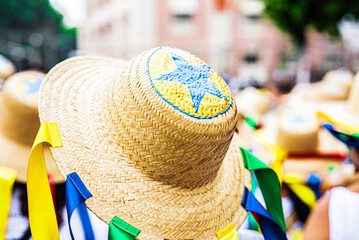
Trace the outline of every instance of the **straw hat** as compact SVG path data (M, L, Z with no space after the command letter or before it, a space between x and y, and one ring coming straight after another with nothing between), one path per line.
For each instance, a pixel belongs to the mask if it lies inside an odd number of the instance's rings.
M13 64L6 58L2 55L0 53L0 79L5 79L7 78L15 72L15 68Z
M249 124L248 121L253 121L250 123L259 125L262 116L268 111L270 104L270 95L268 91L263 89L259 89L252 87L248 87L235 95L235 99L237 107L237 110L240 116L239 120L237 125L236 132L242 140L242 144L245 146L251 146L253 149L255 134L256 130L254 126ZM267 164L271 162L272 156L271 154L258 154L262 157L260 159ZM255 152L261 151L261 146L257 146Z
M5 84L0 97L0 165L8 167L17 170L17 181L22 182L26 182L27 161L28 161L31 149L32 143L34 141L40 122L38 117L37 98L37 94L44 75L43 73L32 71L28 71L15 74L8 79ZM46 151L47 156L47 166L48 172L53 178L55 182L60 182L64 179L57 169L55 164L51 157L49 151Z
M298 104L294 105L286 105L281 107L274 115L275 121L271 120L270 125L266 124L262 133L269 142L275 143L283 150L290 154L315 154L335 152L341 153L346 151L345 145L338 142L330 134L320 127L320 124L316 116L315 108L308 105L301 105Z
M334 163L338 164L339 160L343 160L347 153L347 149L345 145L338 141L325 130L321 128L318 120L315 116L315 109L309 105L289 105L283 106L276 111L268 113L263 120L264 127L256 134L256 141L250 146L254 149L253 154L257 156L260 160L266 159L268 165L274 164L275 154L279 153L283 160L283 171L286 172L297 168L299 173L305 172L310 173L321 167L325 170L329 166L333 165ZM312 169L308 167L307 162L312 162L316 167ZM268 153L273 153L270 159Z
M264 90L257 89L253 87L247 87L236 95L235 98L237 105L237 109L240 115L241 113L242 117L249 117L258 122L263 115L267 112L270 106L270 95L268 91L263 89Z
M314 114L309 111L304 111L298 107L290 107L286 109L283 109L278 120L277 132L276 139L279 146L284 150L288 152L313 152L317 149L318 145L318 136L319 124L316 119Z
M311 173L315 173L319 174L322 178L326 178L330 173L330 169L339 167L341 163L338 159L332 158L328 158L324 159L316 157L309 157L303 160L303 158L295 157L291 157L293 158L286 159L283 163L283 170L285 174L292 173L298 174L304 181L310 172Z
M353 79L353 75L350 71L343 69L336 69L329 72L325 74L323 78L320 82L307 85L300 84L295 87L290 95L290 99L294 101L301 101L314 103L317 102L337 100L344 100L348 98L349 92Z
M245 184L250 185L250 173L244 168L239 147L239 138L234 133L238 115L231 93L224 81L209 66L192 54L175 48L161 47L144 52L128 62L110 58L94 57L74 57L55 66L46 76L40 90L39 99L39 114L42 122L57 122L64 147L51 149L52 154L63 176L76 171L93 196L85 202L90 210L108 224L115 215L140 230L139 239L216 239L216 233L232 222L238 230L246 216L246 211L240 206Z
M318 111L323 113L336 122L348 126L353 129L358 133L359 131L359 72L354 76L354 81L350 90L350 93L347 101L339 101L325 102L318 106Z

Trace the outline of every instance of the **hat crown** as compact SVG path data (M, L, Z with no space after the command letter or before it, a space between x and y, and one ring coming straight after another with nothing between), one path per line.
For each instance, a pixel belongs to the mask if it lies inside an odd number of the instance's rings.
M314 110L309 107L291 106L286 106L281 112L278 126L277 141L278 145L284 150L290 153L314 152L318 145L318 138L319 124L314 114Z
M187 188L195 188L208 183L215 178L227 151L232 138L237 120L237 111L230 90L223 80L207 65L197 57L187 52L175 48L161 47L144 53L133 59L125 70L120 73L120 77L114 79L108 88L110 98L104 104L109 107L107 117L115 144L119 145L122 150L122 155L129 156L122 159L140 170L144 175L162 183Z
M0 117L0 130L4 136L18 143L26 145L31 145L35 137L40 124L38 113L37 103L38 91L44 75L43 73L32 71L27 71L25 72L18 73L9 78L5 84L1 94Z

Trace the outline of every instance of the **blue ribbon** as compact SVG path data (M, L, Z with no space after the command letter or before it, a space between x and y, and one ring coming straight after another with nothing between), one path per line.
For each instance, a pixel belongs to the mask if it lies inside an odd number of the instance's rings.
M68 217L68 223L72 240L74 240L74 238L70 222L70 220L74 210L78 207L78 211L82 224L85 237L86 240L93 240L95 239L93 231L87 210L87 207L82 203L89 198L93 196L88 190L79 177L76 172L67 175L66 181L66 206Z
M323 126L326 129L336 138L348 146L348 147L359 148L359 137L345 134L336 130L333 125L328 123L324 123Z
M312 189L315 195L317 200L321 197L321 179L320 175L316 173L313 173L308 176L307 181L308 186Z
M258 220L261 230L265 239L270 239L287 240L286 234L285 234L280 226L264 208L251 192L245 187L244 192L244 194L242 200L242 205L246 210L251 212Z

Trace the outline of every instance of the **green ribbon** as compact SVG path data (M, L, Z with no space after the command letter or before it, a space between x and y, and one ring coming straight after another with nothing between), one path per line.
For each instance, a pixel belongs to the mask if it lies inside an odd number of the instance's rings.
M246 150L242 148L240 148L243 159L244 164L247 169L254 172L257 178L259 186L263 195L264 201L265 201L268 213L274 218L277 222L284 232L286 232L286 230L283 212L281 198L280 184L277 176L275 172L268 166Z
M245 119L244 119L246 123L250 126L255 129L258 129L258 125L253 119L249 117L245 117Z
M108 240L135 240L140 232L140 230L130 225L119 218L115 216L111 221L109 225L109 229Z

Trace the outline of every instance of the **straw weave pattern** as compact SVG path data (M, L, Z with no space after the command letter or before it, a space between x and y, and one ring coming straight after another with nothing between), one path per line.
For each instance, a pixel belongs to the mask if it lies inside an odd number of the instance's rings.
M147 74L147 58L156 50L151 50L136 57L129 63L109 58L87 57L72 58L56 66L46 77L40 92L40 121L57 121L64 147L51 150L60 170L64 175L76 171L93 196L85 203L95 214L108 223L115 215L142 231L137 239L216 239L215 233L225 227L232 221L238 229L247 214L240 204L242 199L244 185L250 184L250 174L244 167L239 149L240 143L238 136L233 136L237 115L235 104L226 112L212 119L197 119L178 111L160 97L152 87ZM176 49L170 49L180 54L188 54Z

